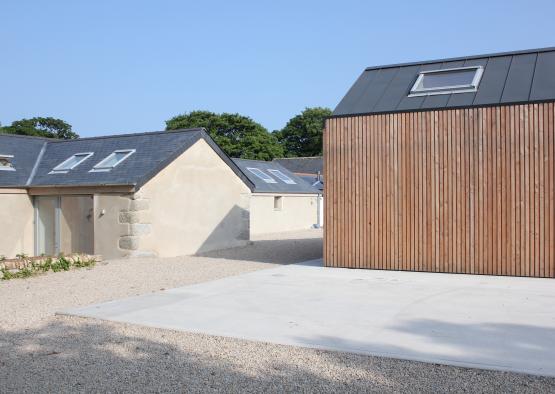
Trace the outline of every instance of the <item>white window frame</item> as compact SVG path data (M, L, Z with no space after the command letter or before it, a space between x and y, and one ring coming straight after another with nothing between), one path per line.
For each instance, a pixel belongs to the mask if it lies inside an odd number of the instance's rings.
M13 167L13 162L10 160L8 159L13 159L15 155L0 154L0 158L6 159L10 162L11 166L8 167L0 166L0 170L3 171L13 171L17 170Z
M248 170L256 176L261 179L266 183L276 183L278 182L259 168L255 167L247 167L247 171ZM264 177L259 174L262 174L266 177Z
M65 174L67 173L82 163L89 158L95 154L92 152L79 152L81 153L76 153L72 155L61 163L59 164L50 171L49 174ZM68 162L73 158L76 156L83 156L81 159L68 168L64 168L64 165Z
M287 184L298 184L295 181L281 171L276 169L268 169L268 172L272 174L283 182Z
M434 95L459 93L476 92L482 77L484 69L483 66L471 66L467 67L462 67L421 71L411 89L408 97L412 97ZM475 70L475 74L471 83L462 85L453 85L431 88L419 88L419 86L426 75L441 73L455 72L465 70Z
M136 152L136 149L122 149L114 151L94 166L89 172L108 172L126 160L130 156ZM126 153L126 155L114 164L110 166L103 165L110 159L118 153Z

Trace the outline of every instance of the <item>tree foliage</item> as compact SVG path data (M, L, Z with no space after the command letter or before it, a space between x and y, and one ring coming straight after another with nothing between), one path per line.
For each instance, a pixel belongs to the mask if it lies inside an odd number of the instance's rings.
M322 143L323 131L326 117L331 116L332 112L330 109L321 107L314 107L312 108L306 108L302 113L291 118L283 129L274 133L283 147L284 151L286 157L301 157L318 156L322 155Z
M231 157L248 159L265 160L271 160L276 157L282 157L283 151L275 136L267 131L264 127L250 118L239 114L232 114L226 113L218 114L208 111L192 111L192 112L176 116L166 122L166 130L173 130L187 128L203 127L220 147Z
M50 117L35 117L30 119L22 119L14 122L9 126L0 127L0 132L5 133L22 135L48 137L48 138L67 139L74 139L80 137L76 133L72 131L72 126L64 121L63 120Z

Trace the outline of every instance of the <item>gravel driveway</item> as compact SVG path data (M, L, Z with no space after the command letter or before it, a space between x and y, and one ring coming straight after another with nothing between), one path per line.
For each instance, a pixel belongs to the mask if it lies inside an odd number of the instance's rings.
M321 232L313 230L261 239L246 247L195 256L166 259L111 260L92 269L49 274L29 279L0 282L0 392L73 392L77 391L144 392L203 392L207 391L246 392L277 391L284 392L433 392L442 391L500 392L555 392L555 379L507 373L469 369L269 344L53 315L57 310L136 295L271 267L321 257Z

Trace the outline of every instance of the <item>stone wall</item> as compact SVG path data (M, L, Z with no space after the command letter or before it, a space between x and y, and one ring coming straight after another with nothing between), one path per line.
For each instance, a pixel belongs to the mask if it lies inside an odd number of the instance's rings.
M118 222L127 226L127 232L119 237L118 246L121 250L126 251L126 257L152 257L157 256L157 253L151 250L145 250L141 249L141 239L145 236L151 234L151 227L152 227L149 208L150 208L150 200L139 192L134 194L130 197L129 204L126 209L121 209L119 213Z

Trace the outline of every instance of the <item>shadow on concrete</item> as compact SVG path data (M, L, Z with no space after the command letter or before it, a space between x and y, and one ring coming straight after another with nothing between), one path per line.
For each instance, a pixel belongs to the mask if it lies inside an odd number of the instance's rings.
M551 392L555 392L555 356L553 352L555 348L555 328L530 325L490 323L476 324L460 324L428 319L417 319L389 328L401 333L419 336L426 343L443 346L449 350L444 353L431 350L424 352L397 345L389 345L370 340L364 342L329 336L311 337L298 337L297 340L307 345L321 348L324 343L329 348L358 353L373 354L388 357L429 362L475 364L475 368L482 368L488 365L494 369L512 371L525 369L534 374L545 375L542 379ZM495 391L521 391L509 386L504 386L502 382L497 382L498 386Z
M257 240L246 246L202 253L196 255L207 257L232 260L241 260L275 264L286 264L297 263L322 258L323 248L323 239L319 237L317 238L293 239Z
M362 380L347 376L339 378L312 371L304 365L272 360L271 356L254 347L254 354L249 354L243 343L218 345L217 338L200 336L192 345L179 346L172 343L174 333L168 332L165 342L156 337L161 331L152 331L152 338L146 339L135 334L126 334L123 327L116 329L111 325L82 320L82 324L68 324L61 318L55 322L38 329L13 332L0 329L0 379L2 392L299 392L341 392L346 390L363 391L370 389L377 391L391 389L390 385L384 385L384 379L379 372L375 380ZM265 358L263 363L241 360L252 356Z
M291 348L268 345L255 346L250 342L228 340L222 341L215 337L201 336L141 328L130 329L128 326L96 323L86 319L77 319L78 325L59 317L55 322L37 329L14 331L0 330L0 380L3 392L243 392L451 392L455 391L480 392L547 392L555 390L555 380L539 377L404 361L384 358L315 350L304 350L300 358ZM189 340L179 343L179 335L189 336Z

